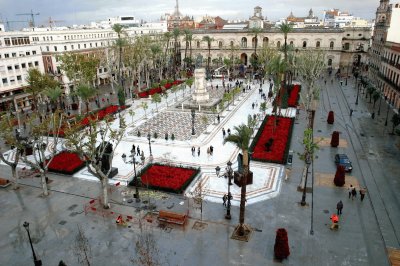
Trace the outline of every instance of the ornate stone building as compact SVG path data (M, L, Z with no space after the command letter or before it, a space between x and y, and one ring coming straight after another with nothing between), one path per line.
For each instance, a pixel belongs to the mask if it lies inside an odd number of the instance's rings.
M400 43L400 30L398 24L400 17L400 3L390 4L388 0L380 0L380 4L377 9L376 14L376 19L372 42L372 46L369 53L369 67L368 76L370 80L383 94L386 99L393 105L396 110L400 109Z

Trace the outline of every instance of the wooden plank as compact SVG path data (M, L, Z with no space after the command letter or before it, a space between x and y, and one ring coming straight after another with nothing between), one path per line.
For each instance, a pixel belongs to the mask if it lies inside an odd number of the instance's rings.
M392 266L400 266L400 250L398 249L388 248L389 260Z

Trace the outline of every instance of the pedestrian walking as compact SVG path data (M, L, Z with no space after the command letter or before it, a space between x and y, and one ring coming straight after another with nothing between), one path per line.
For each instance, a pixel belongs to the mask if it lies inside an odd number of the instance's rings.
M193 158L195 155L195 148L193 145L191 149L192 153Z
M213 146L211 144L210 149L210 155L213 155Z
M343 81L341 79L340 81L340 86L344 85L343 84Z
M198 156L200 156L200 147L198 147L197 154L198 152Z
M340 215L342 214L343 204L341 200L337 203L337 214Z
M350 118L352 116L353 110L354 109L350 109Z
M348 193L349 199L351 198L352 194L353 187L351 183L348 189Z
M220 115L218 113L217 117L218 125L220 122Z
M208 156L211 155L210 148L209 146L207 149L207 154Z
M223 139L224 137L225 139L226 133L226 132L224 128L222 128Z
M255 105L254 101L252 104L252 109L254 109Z
M131 150L133 154L136 150L136 147L133 143L132 145L132 150Z
M137 149L137 155L140 156L140 149L138 144Z
M357 194L355 186L352 190L351 195L352 193L352 199L353 201L355 197L356 199Z
M226 202L228 198L228 197L225 193L222 199L223 199L223 206L226 206Z
M229 127L227 131L228 135L232 134L231 133L231 131Z
M361 188L359 192L360 194L361 202L362 202L365 196L366 192L366 188L364 187L365 188Z

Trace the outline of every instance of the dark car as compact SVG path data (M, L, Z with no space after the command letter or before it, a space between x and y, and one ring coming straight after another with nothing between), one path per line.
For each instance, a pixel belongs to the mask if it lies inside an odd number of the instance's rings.
M335 157L335 161L336 165L342 165L345 169L346 172L351 172L353 168L352 169L352 164L347 155L345 154L336 154Z

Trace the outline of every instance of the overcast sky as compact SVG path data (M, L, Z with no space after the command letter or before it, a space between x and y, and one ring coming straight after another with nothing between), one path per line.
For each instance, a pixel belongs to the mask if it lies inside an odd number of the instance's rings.
M53 20L65 20L56 25L61 25L84 24L94 21L105 20L106 18L121 15L132 15L139 19L143 19L147 21L154 21L158 19L166 13L172 13L176 4L176 0L0 0L0 19L12 21L27 21L28 16L15 16L19 13L30 13L32 8L33 13L40 13L40 15L35 17L36 25L46 25L50 15ZM295 16L306 16L311 7L314 11L315 15L322 19L322 10L337 8L343 11L348 11L355 16L370 19L374 18L376 9L379 4L379 0L284 0L277 1L243 0L179 0L179 8L182 14L193 16L196 18L204 15L219 16L225 19L247 19L253 14L253 10L256 5L262 7L262 13L270 20L276 20L280 18L287 17L291 10ZM14 23L14 25L24 25L24 23Z

